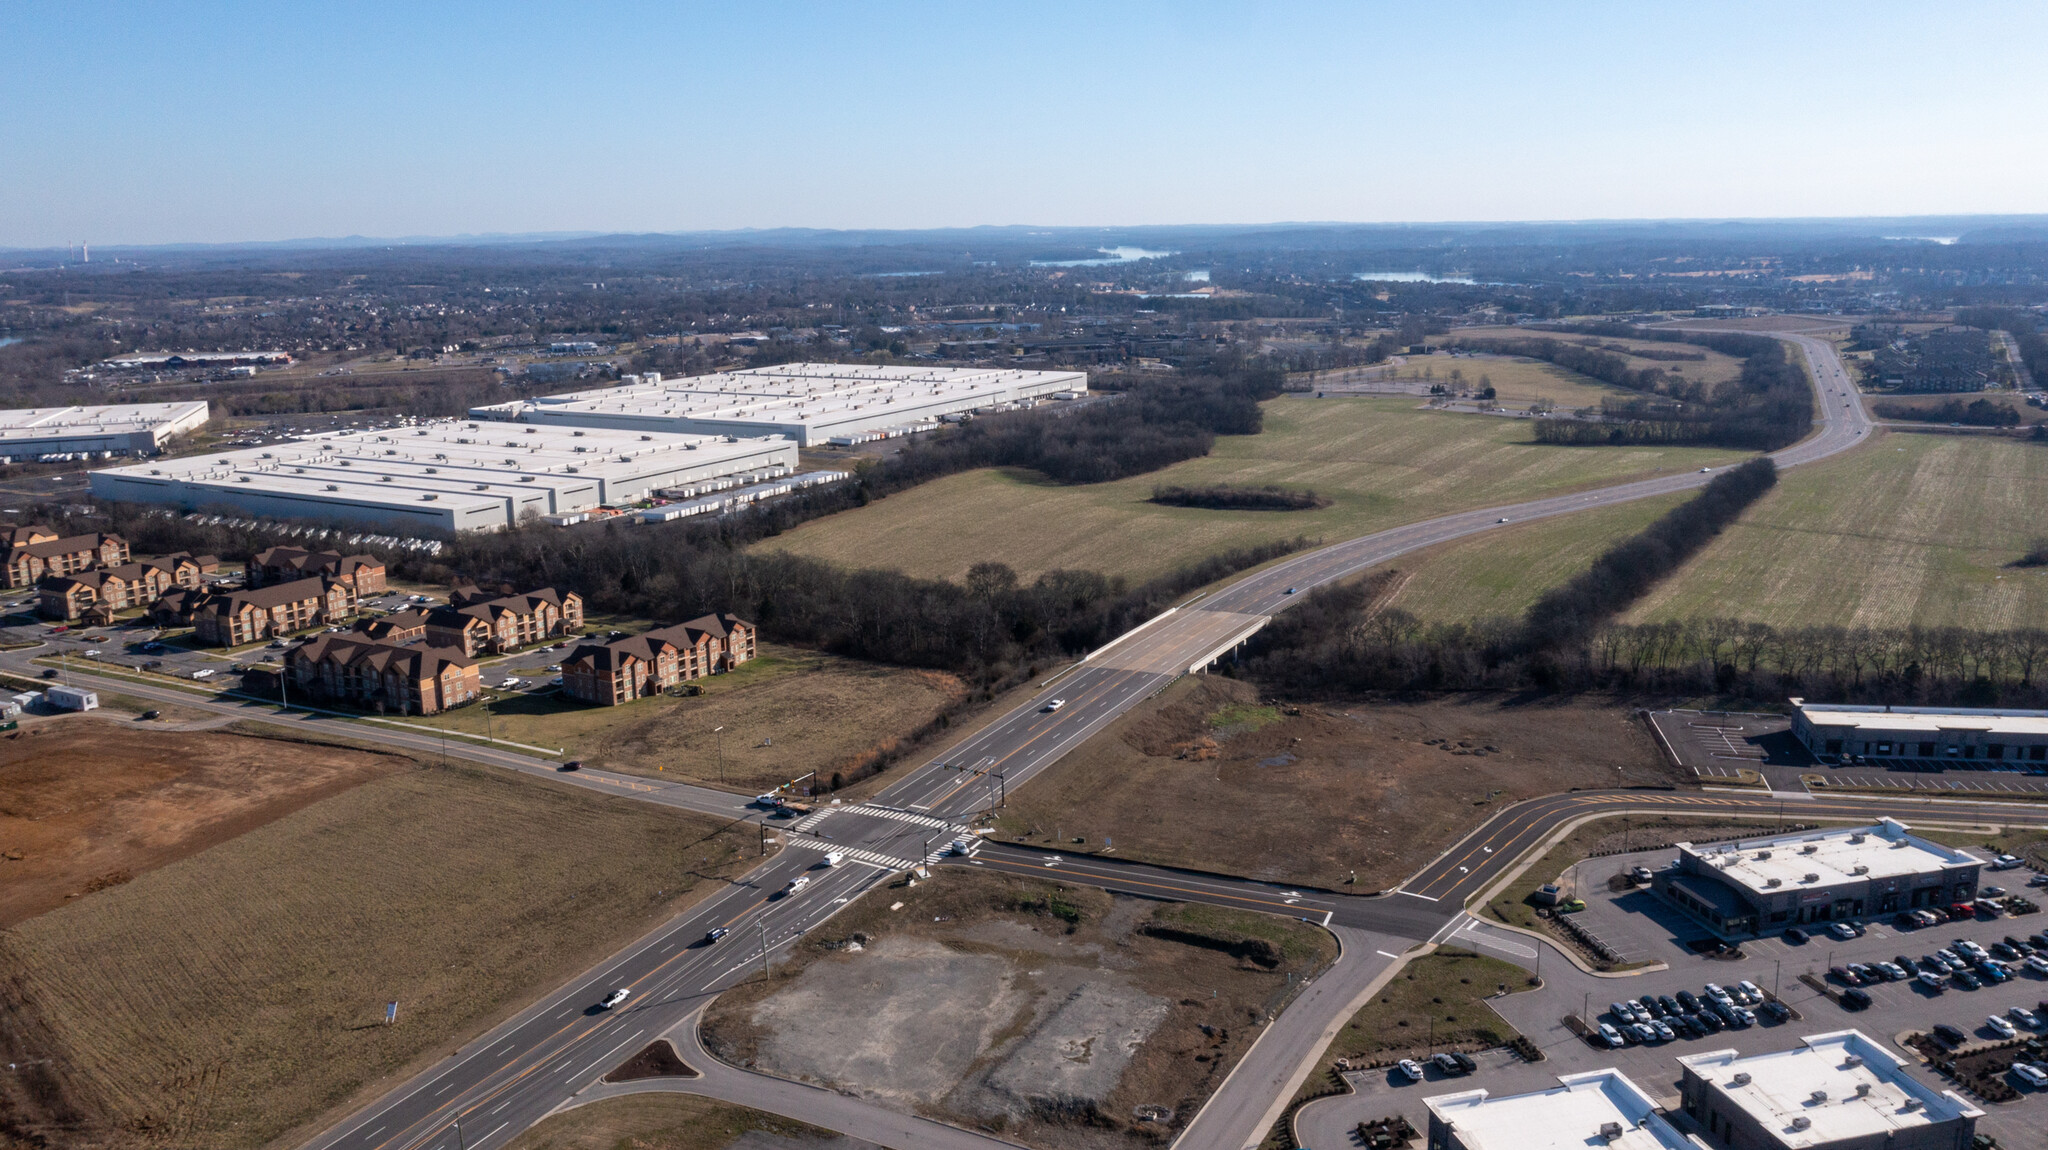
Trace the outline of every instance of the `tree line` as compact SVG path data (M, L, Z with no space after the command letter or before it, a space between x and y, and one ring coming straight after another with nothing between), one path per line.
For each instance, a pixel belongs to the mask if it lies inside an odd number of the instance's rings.
M1769 452L1798 441L1812 429L1812 393L1804 371L1789 358L1780 340L1738 333L1685 333L1685 341L1744 358L1738 379L1712 385L1655 367L1632 369L1626 357L1598 347L1543 337L1458 341L1458 347L1543 360L1636 394L1604 399L1598 420L1537 420L1535 426L1537 442L1571 445L1622 444L1698 444ZM1568 328L1597 335L1625 334L1674 342L1677 334L1602 324Z
M1929 422L1958 423L1974 426L1996 427L2017 426L2021 421L2019 413L2011 407L1984 399L1977 399L1967 403L1957 398L1933 405L1917 404L1881 400L1873 405L1873 412L1880 418Z
M1222 485L1191 487L1172 485L1155 485L1150 501L1163 505L1225 510L1272 510L1285 511L1310 510L1328 506L1331 501L1312 490L1293 490L1275 486L1241 487Z

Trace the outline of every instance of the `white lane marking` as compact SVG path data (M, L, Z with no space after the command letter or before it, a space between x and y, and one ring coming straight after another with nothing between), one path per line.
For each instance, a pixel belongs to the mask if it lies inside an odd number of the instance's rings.
M454 1081L450 1079L439 1089L433 1092L437 1097L439 1094L444 1093L455 1085Z
M1425 901L1436 902L1441 900L1437 897L1427 896L1404 890L1397 890L1395 893L1417 898Z
M1398 955L1382 950L1376 950L1377 954L1393 959L1399 959Z

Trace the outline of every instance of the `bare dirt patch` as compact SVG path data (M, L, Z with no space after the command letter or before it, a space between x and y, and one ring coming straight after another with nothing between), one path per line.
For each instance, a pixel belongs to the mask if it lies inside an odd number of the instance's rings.
M879 892L797 947L792 961L721 996L703 1023L706 1042L721 1057L763 1071L859 1093L883 1105L983 1128L1046 1147L1124 1147L1165 1141L1181 1129L1295 987L1334 958L1334 944L1322 931L1294 920L1122 897L966 870L948 870L929 882Z
M1117 855L1284 882L1374 890L1394 886L1450 843L1508 803L1578 787L1680 783L1628 706L1589 702L1521 702L1495 695L1472 695L1418 702L1371 701L1308 705L1262 700L1249 684L1210 675L1186 678L1109 726L1032 783L1013 791L997 827L1001 837L1044 845L1113 847Z
M14 924L221 843L317 801L404 766L410 760L364 751L281 742L217 732L139 731L130 723L88 715L36 722L0 737L0 928Z
M212 847L0 932L0 1060L34 1067L34 1075L0 1076L0 1145L176 1147L180 1150L249 1150L285 1139L426 1065L576 971L584 969L756 862L755 828L584 792L539 779L460 764L387 773ZM290 760L317 752L306 745L274 744ZM400 1002L399 1024L382 1025L384 1002Z

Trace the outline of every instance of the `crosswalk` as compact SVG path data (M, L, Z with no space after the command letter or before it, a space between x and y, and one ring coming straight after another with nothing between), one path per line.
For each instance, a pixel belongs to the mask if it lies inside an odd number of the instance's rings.
M930 816L921 815L893 808L876 805L861 805L848 809L854 812L881 817L931 828L960 833L967 833L969 828L965 825Z
M791 830L797 832L808 832L828 817L838 812L839 808L833 807L826 807L802 818L791 825Z
M848 861L860 862L886 870L906 870L918 865L929 866L948 854L949 846L942 846L926 855L921 863L862 848L841 846L826 840L792 838L785 840L789 846L813 850L820 853L839 852ZM984 840L975 837L968 840L966 853L970 858L980 850Z

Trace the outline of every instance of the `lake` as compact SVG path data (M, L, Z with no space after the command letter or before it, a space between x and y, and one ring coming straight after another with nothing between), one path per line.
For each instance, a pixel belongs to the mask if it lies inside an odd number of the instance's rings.
M1405 272L1384 271L1386 272L1362 272L1354 273L1353 278L1357 280L1412 283L1476 284L1475 280L1468 276L1441 276L1431 273L1413 271Z
M1029 265L1041 267L1083 267L1106 266L1134 262L1146 259L1162 258L1178 254L1174 251L1145 249L1131 246L1119 246L1111 248L1097 248L1105 255L1101 258L1055 261L1032 260Z

